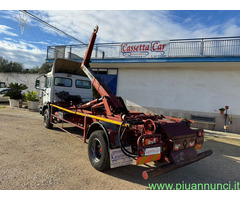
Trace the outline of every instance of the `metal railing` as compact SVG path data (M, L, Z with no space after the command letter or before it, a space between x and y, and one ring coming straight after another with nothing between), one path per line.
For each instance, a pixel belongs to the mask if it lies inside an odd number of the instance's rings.
M236 56L240 56L240 37L222 37L220 38L206 38L186 39L170 40L169 45L168 54L164 57L217 57ZM70 59L79 59L83 58L88 44L81 44L79 45L73 45L53 46L49 46L47 50L47 59L63 58ZM100 44L95 44L94 48L94 52L92 54L92 59L113 59L122 58L121 45L123 43L98 43Z

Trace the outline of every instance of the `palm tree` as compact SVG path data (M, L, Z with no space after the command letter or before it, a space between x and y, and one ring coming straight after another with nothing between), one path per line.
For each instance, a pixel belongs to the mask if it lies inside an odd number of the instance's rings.
M10 83L8 87L9 88L12 90L7 91L4 96L8 96L11 98L9 99L14 99L18 100L20 99L24 99L24 95L22 94L22 90L25 90L29 88L24 84L12 83Z

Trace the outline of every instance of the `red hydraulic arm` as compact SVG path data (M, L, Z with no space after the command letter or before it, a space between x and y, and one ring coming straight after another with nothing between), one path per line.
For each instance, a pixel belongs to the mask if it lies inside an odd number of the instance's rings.
M94 45L98 30L98 25L94 30L90 39L88 47L81 65L81 68L88 77L92 83L92 84L98 92L102 98L101 99L105 107L107 115L121 114L125 114L129 113L121 97L116 97L111 91L106 84L105 84L99 79L95 77L95 73L91 70L90 65L90 60ZM83 108L92 105L98 102L97 100L93 100L93 101L83 105L80 107ZM103 104L98 104L101 105Z

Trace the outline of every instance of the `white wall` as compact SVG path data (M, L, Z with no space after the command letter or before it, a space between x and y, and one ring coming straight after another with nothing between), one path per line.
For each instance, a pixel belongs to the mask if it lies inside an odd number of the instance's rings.
M182 67L178 68L150 68L146 69L140 68L136 69L122 68L119 69L117 95L123 97L126 101L127 106L142 106L167 109L192 111L196 111L210 113L219 113L219 108L224 107L227 105L230 107L229 114L240 115L240 69L236 68L229 68L227 67L219 69L217 67L213 68L202 67L197 69L194 66L186 68Z
M13 83L26 84L28 86L28 90L32 91L32 90L36 91L35 86L35 82L36 78L40 76L39 74L30 74L14 73L0 73L0 81L5 82L7 85L11 83L12 81Z

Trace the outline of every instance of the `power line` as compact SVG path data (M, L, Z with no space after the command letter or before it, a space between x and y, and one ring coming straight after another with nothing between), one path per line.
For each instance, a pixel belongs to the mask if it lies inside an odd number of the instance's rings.
M27 14L29 16L39 22L51 28L64 35L71 38L72 39L84 45L88 45L87 44L76 38L63 31L52 25L43 20L32 14L26 10L20 10L20 12ZM104 52L105 56L106 57L107 57L106 52L105 52L101 50L96 50L102 53Z
M82 44L87 44L78 39L74 37L63 31L52 25L41 19L36 16L25 10L21 10L20 12L22 12L26 14L32 18L45 25L51 28L64 35L71 38L72 39L77 41L81 43Z

